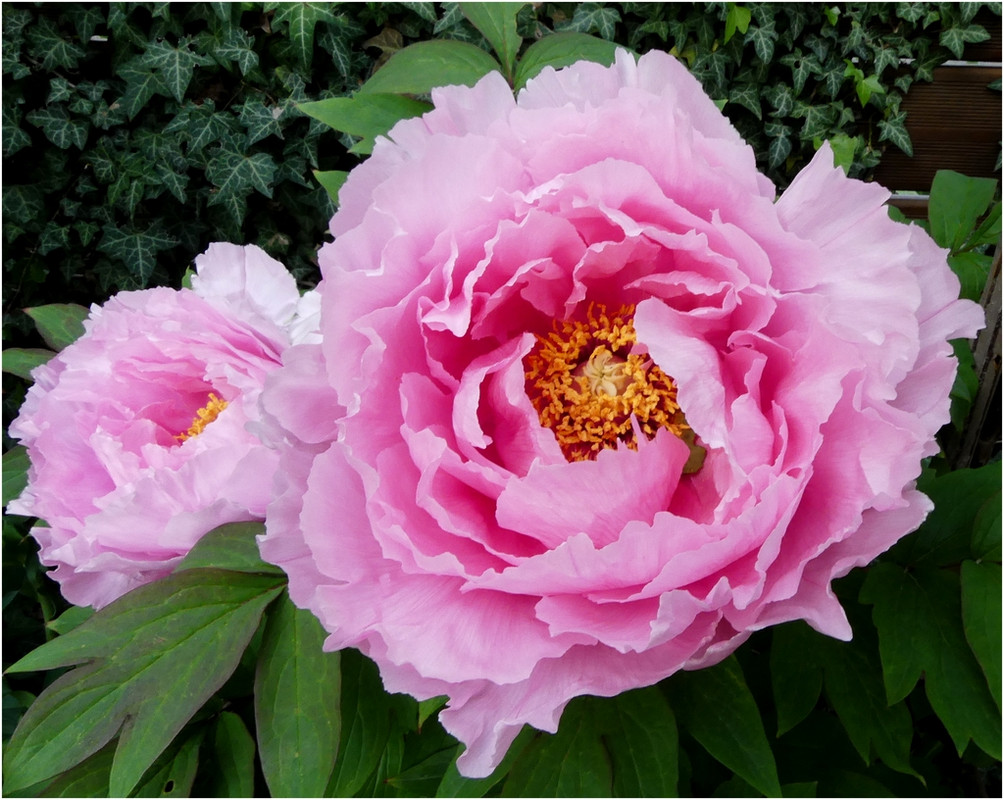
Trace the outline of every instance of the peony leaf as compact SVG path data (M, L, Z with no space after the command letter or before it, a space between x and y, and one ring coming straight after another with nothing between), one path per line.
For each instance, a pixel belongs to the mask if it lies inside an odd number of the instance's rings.
M416 43L397 52L359 89L360 93L369 94L389 93L396 94L428 94L434 87L457 84L471 86L491 71L500 71L500 64L482 49L470 44L453 40L431 40Z
M679 773L678 764L678 736L675 718L665 698L658 689L651 687L627 692L610 699L599 700L603 740L610 754L613 766L613 793L620 797L676 797Z
M71 769L63 773L48 785L38 796L45 797L65 797L69 798L96 797L107 797L110 773L115 750L115 743L109 743L99 751Z
M507 776L513 763L522 752L537 736L537 732L529 726L524 726L508 749L500 764L488 777L480 779L469 779L459 774L456 765L456 759L463 751L463 745L458 746L452 762L447 769L436 792L436 797L482 797Z
M391 697L385 692L376 665L353 649L341 650L341 733L338 755L332 775L325 792L325 796L352 796L361 788L380 763L390 735Z
M692 672L679 672L664 683L670 697L670 703L680 722L681 727L697 740L711 755L759 791L768 796L779 796L781 792L774 757L765 734L761 716L738 663L733 656L717 665Z
M84 333L83 322L89 314L89 309L75 304L51 304L24 309L25 313L32 318L39 333L45 341L52 349L57 351L61 350L73 342Z
M880 650L887 696L891 704L907 697L923 673L926 693L932 707L944 724L961 755L970 739L991 756L999 760L1001 756L1001 717L980 666L970 649L964 633L958 574L942 569L905 569L889 563L880 563L871 567L860 595L861 601L874 606L873 617L879 632Z
M2 501L4 508L11 501L18 497L27 485L27 477L30 461L27 450L24 446L18 445L13 447L3 454L2 463Z
M431 104L394 94L358 94L353 97L337 97L297 105L301 111L334 129L357 137L372 138L385 134L400 120L421 115L432 108Z
M949 265L961 282L960 297L979 302L988 279L992 263L992 256L970 251L966 251L949 255L948 260Z
M166 750L146 772L133 793L138 797L171 797L186 798L191 796L191 790L198 768L199 749L205 732L200 730L191 735L180 737Z
M279 578L210 569L189 570L136 589L94 615L82 625L36 649L8 669L18 673L80 664L48 687L26 713L10 741L4 760L4 790L13 791L63 772L104 746L115 734L120 734L111 773L110 795L125 796L203 703L228 680L259 624L265 607L282 591Z
M998 182L989 178L972 178L950 170L938 170L931 187L929 206L930 233L937 243L954 251L964 246L980 219L991 207Z
M508 80L512 78L516 56L522 43L522 37L518 34L516 26L516 14L526 4L522 2L461 2L459 7L468 20L483 34L498 56L502 64L504 73Z
M254 797L255 755L255 743L243 721L236 713L225 711L220 714L213 731L212 754L214 789L211 796L220 797Z
M979 663L998 708L1001 709L1002 665L1002 572L1000 564L980 563L965 560L961 565L962 615L966 639Z
M338 204L338 194L347 179L349 173L347 171L337 170L324 171L314 170L313 172L314 176L325 190L334 203Z
M57 618L49 621L45 624L47 629L59 635L63 635L77 627L91 617L94 613L94 609L90 607L71 606Z
M988 499L980 508L974 521L971 548L973 557L978 560L993 561L1000 563L1002 558L1002 493L999 491Z
M771 681L777 714L777 735L781 736L804 720L811 712L818 701L822 688L823 672L818 650L819 637L804 622L794 621L773 629L770 656Z
M570 702L562 713L558 730L555 734L541 734L515 759L502 791L502 797L612 797L613 771L610 756L601 737L602 723L597 712L601 700L591 697L577 697Z
M559 68L583 59L607 65L614 63L616 50L622 47L612 42L582 33L567 32L548 35L528 47L517 65L513 86L517 92L546 67Z
M256 536L265 532L264 524L260 522L241 522L221 525L203 536L175 568L175 573L196 568L214 568L246 573L255 573L282 576L283 572L280 568L262 561L259 554Z
M339 703L340 689L339 653L323 652L322 647L326 635L319 622L309 611L296 608L285 594L269 610L255 677L255 716L262 770L273 797L317 797L324 792L338 752L340 729Z

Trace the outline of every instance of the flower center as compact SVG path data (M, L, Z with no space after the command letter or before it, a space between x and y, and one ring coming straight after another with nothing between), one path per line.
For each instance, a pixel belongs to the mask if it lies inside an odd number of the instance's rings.
M196 415L187 431L179 434L175 438L180 441L184 441L197 435L203 432L206 427L215 420L218 416L228 405L227 401L221 399L211 392L208 401L206 405L198 410Z
M637 339L631 319L635 307L625 306L611 316L602 304L590 304L586 321L554 320L552 332L545 337L538 336L537 345L524 361L527 392L542 424L552 430L567 461L594 459L602 448L616 448L621 441L630 449L637 449L633 419L646 437L653 438L660 428L667 429L687 443L692 453L684 472L696 472L703 461L704 449L694 443L695 437L678 405L676 385L646 354L630 353Z

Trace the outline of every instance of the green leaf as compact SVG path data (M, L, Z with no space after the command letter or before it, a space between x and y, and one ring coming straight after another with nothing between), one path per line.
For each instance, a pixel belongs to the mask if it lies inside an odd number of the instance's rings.
M936 477L930 472L923 473L917 487L930 497L936 506L917 532L903 539L889 552L889 556L898 563L910 566L943 566L956 564L971 556L980 557L980 553L971 551L977 514L987 501L1000 495L1002 476L1002 464L998 461L976 469L961 469Z
M212 742L213 758L213 768L212 773L214 786L213 797L254 797L255 755L255 742L239 715L229 711L223 711L214 726Z
M147 284L156 266L157 252L173 248L177 243L177 239L169 234L162 232L158 226L152 226L142 231L122 230L111 225L104 225L102 238L98 245L99 250L121 261L143 287Z
M930 233L937 243L954 251L962 247L976 227L977 223L990 207L996 190L996 180L988 178L972 178L950 170L939 170L936 174L931 188L929 204Z
M1000 563L1002 558L1002 493L999 491L986 500L980 508L974 521L971 545L972 556L976 559Z
M814 708L820 696L823 678L822 664L814 657L818 648L818 636L804 622L796 621L773 628L770 656L771 681L777 714L777 735L781 736L804 720Z
M340 733L340 654L324 652L322 647L327 634L310 611L296 608L284 594L269 612L255 676L255 718L262 768L272 797L319 797L324 792L338 752Z
M190 83L196 66L206 66L213 63L209 57L189 50L190 39L185 37L175 46L163 39L148 42L140 64L157 69L162 86L176 101L181 102Z
M27 37L31 46L30 53L40 59L43 70L50 72L60 69L76 71L79 60L87 54L83 49L71 41L63 37L52 19L43 15L39 15L35 24L28 30Z
M243 197L252 190L256 190L267 197L272 197L272 186L277 165L268 153L259 152L249 156L234 150L221 147L216 149L206 169L206 177L220 189L211 197L209 205L219 204L231 197L238 196Z
M503 74L511 80L517 54L522 42L522 38L516 31L516 14L526 4L522 2L461 2L458 6L469 21L483 34L498 56L503 68Z
M285 2L266 4L266 11L274 10L273 25L284 24L288 26L289 39L300 65L305 69L309 68L312 60L314 33L317 23L321 21L330 21L334 19L330 3L314 3Z
M740 105L748 109L755 115L758 120L762 120L761 91L759 86L752 84L742 84L733 86L729 91L728 98L729 103Z
M697 740L711 755L759 791L772 798L781 793L773 754L767 740L760 713L739 666L733 656L717 665L692 672L679 672L664 683L670 697L670 703L680 722L681 727Z
M485 51L473 45L453 40L431 40L416 43L397 52L359 89L360 93L371 94L427 94L435 87L447 85L472 85L492 71L500 71L500 65Z
M752 43L755 51L759 59L764 63L769 64L773 57L775 42L778 36L772 19L768 25L763 25L755 27L750 27L745 36L744 40L744 44Z
M330 797L353 796L362 787L381 761L390 735L391 696L386 693L375 664L353 649L341 650L341 730L339 750L332 775L324 794Z
M678 736L675 718L662 693L654 687L625 692L613 698L596 701L600 707L599 719L604 743L611 757L613 769L613 793L620 797L672 797L677 795L678 773Z
M46 623L46 628L51 631L59 635L63 635L77 627L91 617L94 613L94 609L89 607L72 606L57 618Z
M964 26L952 27L945 30L940 35L939 42L953 53L957 59L962 59L966 43L976 43L989 40L992 35L984 28L976 23Z
M52 105L31 111L27 115L28 121L41 128L47 139L60 149L68 149L73 146L83 150L86 144L90 125L87 120L71 118L66 108L61 105Z
M590 697L576 697L563 710L557 734L542 734L521 752L513 764L502 791L502 797L611 797L613 788L613 770L610 756L601 737L600 720L594 715L599 699Z
M847 175L854 162L855 153L861 141L860 137L852 137L845 134L837 134L832 136L828 140L833 151L834 157L834 165L841 167Z
M198 768L199 749L205 732L200 730L191 735L180 737L163 753L147 771L132 793L133 797L171 797L186 798L191 796L191 791Z
M308 115L336 130L358 137L373 138L385 134L400 120L421 115L432 108L430 104L393 94L358 94L353 97L339 97L301 104L297 107Z
M913 148L911 139L905 125L906 112L900 112L887 119L879 120L878 127L880 132L879 141L889 141L909 156L913 157Z
M538 733L528 726L524 726L508 749L498 767L486 778L472 779L461 776L456 767L456 760L463 751L463 745L458 746L453 760L445 772L436 793L436 797L483 797L495 786L507 777L513 763L529 743L535 739Z
M243 29L236 26L226 28L223 41L213 48L213 56L229 61L236 62L242 75L246 76L259 65L259 56L252 48L255 40Z
M30 462L27 450L24 446L16 445L3 453L2 462L2 500L4 508L10 502L19 496L27 485Z
M948 257L949 265L960 281L960 296L964 298L979 302L988 278L992 262L992 256L970 251L954 253Z
M337 205L338 201L338 193L350 174L346 171L336 170L326 171L314 170L313 173L315 177L331 198Z
M36 185L13 185L3 187L2 207L5 224L11 221L26 224L34 220L43 212L45 205L42 193Z
M724 41L725 44L732 38L737 30L744 35L747 31L751 18L751 12L746 8L730 1L727 5L728 13L727 11Z
M961 565L962 613L965 636L986 678L987 684L1000 711L1002 701L1002 572L1000 564L980 563L965 560Z
M925 690L932 707L947 729L961 755L970 739L997 760L1001 758L1001 718L981 669L966 640L962 624L959 576L945 570L915 569L908 572L895 564L879 563L870 568L860 596L861 601L874 606L873 617L879 632L880 650L887 696L890 704L898 702L909 694L923 673L925 680Z
M168 94L169 90L164 84L159 72L144 64L139 56L127 62L117 69L116 74L126 81L125 93L118 101L118 105L126 114L129 119L133 119L146 104L154 94Z
M1001 202L997 202L978 227L971 238L966 242L966 246L971 247L986 244L999 244L1001 240L1001 212L1002 206Z
M89 314L89 309L75 304L51 304L24 309L25 313L33 319L38 332L49 347L56 351L60 351L80 337L84 332L83 322Z
M124 797L202 704L227 681L258 626L265 607L280 593L282 585L278 578L207 569L187 571L138 588L100 611L80 626L38 648L8 669L14 673L81 664L52 683L29 709L11 739L4 760L4 789L11 792L67 770L120 734L110 778L110 795Z
M114 744L109 744L73 768L60 775L39 795L43 797L64 797L69 798L108 797L109 778L115 749Z
M247 142L248 146L269 136L274 135L282 139L282 127L279 123L283 109L279 106L268 107L259 100L247 100L240 107L240 122L247 130Z
M592 2L584 2L576 5L572 19L555 25L555 30L588 34L596 32L605 40L614 40L616 33L616 25L621 19L620 14L617 10L602 3Z
M46 363L56 354L52 351L40 348L8 348L2 351L2 371L16 375L28 381L32 380L30 371Z
M528 81L537 75L546 67L558 69L581 60L586 60L608 65L613 64L618 44L581 33L556 33L544 37L527 48L517 66L513 87L517 91L524 87Z
M259 553L256 536L265 533L264 523L259 522L240 522L221 525L207 533L199 539L175 568L175 573L198 568L215 568L255 574L284 575L283 569L262 561Z

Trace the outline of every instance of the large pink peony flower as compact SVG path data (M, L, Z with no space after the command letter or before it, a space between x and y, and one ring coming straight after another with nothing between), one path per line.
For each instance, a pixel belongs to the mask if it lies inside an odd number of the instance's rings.
M554 732L564 705L576 694L610 695L722 660L755 630L799 617L826 634L845 639L852 634L829 582L872 559L918 525L932 506L914 487L922 459L938 451L933 435L947 419L955 364L947 338L973 335L982 323L978 307L962 300L943 252L921 230L889 221L883 188L844 177L825 145L781 198L755 166L753 153L682 66L660 52L634 60L622 51L611 69L587 62L539 75L514 99L501 76L433 92L434 111L399 124L349 178L320 259L327 286L321 313L322 345L294 348L263 394L264 411L287 430L280 491L269 510L262 554L288 571L293 600L315 612L330 633L327 648L358 647L378 662L387 689L423 698L450 695L440 721L467 746L459 767L469 777L488 774L524 723Z
M258 248L214 243L197 261L192 290L153 289L118 294L101 307L93 306L82 337L33 373L35 381L9 433L27 446L31 462L28 487L7 510L45 520L31 530L41 547L42 563L57 566L53 574L66 598L77 605L104 606L131 589L165 575L202 535L222 523L263 519L278 458L245 428L258 417L257 403L266 375L280 365L281 355L295 337L309 342L311 294L300 299L293 276Z

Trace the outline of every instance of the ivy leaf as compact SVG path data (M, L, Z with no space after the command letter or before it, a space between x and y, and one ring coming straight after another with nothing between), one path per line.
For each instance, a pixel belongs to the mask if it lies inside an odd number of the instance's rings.
M396 94L428 94L434 87L446 85L473 85L489 72L502 70L499 63L481 48L463 42L447 40L430 40L416 43L396 52L360 89L360 93L373 94L385 93Z
M753 43L754 50L762 62L769 64L773 56L775 44L778 35L775 29L773 19L766 25L762 25L749 28L744 39L744 44Z
M665 682L671 705L683 728L701 744L712 756L768 797L778 797L781 793L774 757L767 740L760 714L737 661L731 657L717 665L692 672L681 671Z
M963 26L949 27L940 34L939 42L953 53L957 59L962 59L966 43L977 43L989 40L992 36L983 26L976 24Z
M305 69L309 69L312 60L314 33L317 22L334 20L334 16L328 3L307 3L290 2L288 3L271 3L266 5L266 11L275 10L273 25L278 24L288 26L289 39L300 65Z
M2 461L2 501L4 508L11 501L18 497L27 485L27 474L31 463L25 446L18 445L13 447L3 454Z
M284 594L269 611L255 676L255 716L262 770L273 797L319 797L324 792L338 752L341 720L338 713L341 687L339 654L326 652L322 648L327 634L310 611L296 608Z
M44 199L41 191L36 185L10 185L3 187L2 202L2 209L5 223L12 221L22 224L26 224L37 218L42 212L44 208Z
M67 17L75 26L79 40L87 43L99 26L105 24L106 15L101 7L87 4L73 5L68 7L65 13Z
M138 231L130 229L123 230L113 225L104 225L102 238L98 245L98 249L125 264L129 271L139 282L142 287L146 285L155 268L158 251L171 249L179 241L169 234L165 233L157 226Z
M1002 702L1002 572L1000 564L965 561L961 564L962 613L965 636L985 676L987 684L1000 711Z
M724 40L724 43L728 43L737 31L743 34L747 32L751 18L751 13L748 9L733 2L729 2L726 6L728 10L727 11Z
M73 71L77 69L79 60L85 56L86 52L80 47L71 41L63 37L50 17L41 15L37 18L35 25L28 29L27 36L30 46L31 55L41 60L42 68L49 73L59 69Z
M588 34L596 32L605 40L612 41L616 35L616 25L621 19L619 12L615 9L600 3L592 2L584 2L576 6L572 19L554 26L556 31L574 32Z
M733 104L740 105L750 110L755 115L758 120L762 120L761 93L759 87L751 84L745 84L733 87L729 92L728 97L728 101Z
M136 57L119 67L116 74L127 82L124 94L117 104L125 113L130 120L138 114L154 94L167 94L168 92L159 73L144 64L141 57Z
M153 40L147 44L145 52L140 58L140 63L148 67L156 68L163 88L180 103L192 78L196 66L204 66L212 64L212 59L205 55L189 50L190 39L186 37L180 40L177 47L164 40Z
M249 146L273 134L282 140L282 126L278 123L284 110L279 106L268 107L259 100L246 100L240 107L240 122L247 130L247 139L246 144Z
M3 158L7 158L31 144L31 138L25 131L20 128L21 114L20 110L13 103L4 102L2 106L2 141Z
M558 69L581 60L589 60L605 65L613 64L618 47L615 43L584 34L576 33L556 33L544 37L528 47L516 68L514 90L518 91L544 68L549 66Z
M909 156L913 157L912 141L905 126L906 112L899 112L887 119L879 120L878 125L880 133L879 141L889 141Z
M947 729L961 756L970 739L998 761L1001 756L1001 717L980 666L970 649L963 630L959 575L940 569L915 569L908 572L895 564L879 563L870 568L860 595L861 602L873 605L873 617L878 631L886 691L890 704L898 702L911 692L917 681L924 675L925 692L932 707Z
M280 593L282 584L277 578L206 569L187 571L138 588L101 610L80 626L33 651L8 669L17 673L81 664L51 684L28 710L9 743L4 760L5 792L29 786L74 766L119 734L110 780L110 796L126 796L190 718L229 677L258 626L265 607Z
M779 135L771 138L768 150L768 163L771 168L776 168L783 164L792 150L792 144L790 139L785 135Z
M253 189L268 197L272 197L272 186L276 170L276 164L269 153L260 152L249 156L230 146L215 147L206 170L206 178L217 186L218 190L210 197L209 206L220 205L224 207L239 226L242 222L246 206L246 197Z
M224 40L213 48L213 55L228 61L236 62L242 75L246 76L259 65L259 56L252 48L254 40L243 28L236 26L230 26L225 29Z
M38 348L8 348L3 350L2 356L3 360L2 371L10 373L29 381L31 380L31 371L37 367L48 362L54 355L54 351Z
M72 145L83 151L86 144L90 125L87 120L71 118L67 109L62 105L53 105L34 110L27 114L28 121L42 129L47 139L60 149L69 149Z
M47 345L55 351L59 351L78 339L84 332L83 322L89 314L89 310L82 306L74 304L50 304L24 309L25 313L34 321L37 330Z

